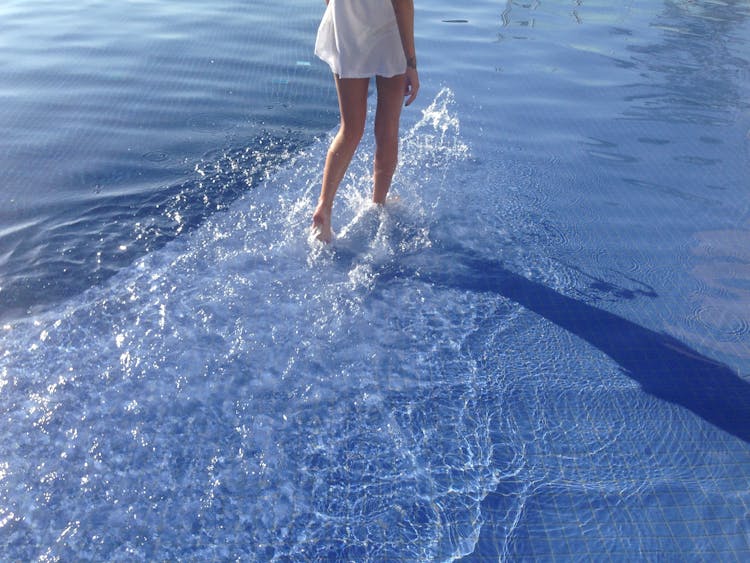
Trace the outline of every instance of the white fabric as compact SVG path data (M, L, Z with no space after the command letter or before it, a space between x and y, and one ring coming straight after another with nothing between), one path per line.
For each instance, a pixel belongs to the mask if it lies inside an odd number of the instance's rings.
M342 78L363 78L375 75L387 77L403 74L406 70L406 61L391 0L330 0L318 30L315 48L315 54L330 66L332 71Z

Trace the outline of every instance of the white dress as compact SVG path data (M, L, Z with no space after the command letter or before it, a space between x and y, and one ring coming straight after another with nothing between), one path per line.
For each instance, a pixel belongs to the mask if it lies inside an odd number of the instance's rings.
M315 54L330 66L331 70L341 78L363 78L375 75L390 77L404 73L406 69L406 60L401 41L394 10L391 0L330 0L319 27L315 47Z

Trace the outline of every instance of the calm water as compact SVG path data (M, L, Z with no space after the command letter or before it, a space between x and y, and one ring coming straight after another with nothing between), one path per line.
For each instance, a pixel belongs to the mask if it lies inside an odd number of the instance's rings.
M0 153L4 175L0 229L2 240L2 317L16 317L68 298L101 281L227 204L264 176L266 169L335 124L335 100L326 76L313 67L308 43L320 6L297 2L79 2L70 3L25 1L5 3L2 9L2 99L0 118L4 132ZM204 181L206 168L214 171L223 157L243 160L242 174L222 181Z
M377 561L573 559L744 560L750 556L750 68L750 6L745 2L645 1L417 2L417 36L423 86L419 103L404 112L401 168L393 188L401 199L385 211L367 205L372 141L366 139L337 198L332 248L310 245L306 236L327 145L338 115L331 77L310 52L323 2L137 1L125 3L6 1L0 9L0 158L5 180L0 185L0 440L0 554L7 560L122 560Z

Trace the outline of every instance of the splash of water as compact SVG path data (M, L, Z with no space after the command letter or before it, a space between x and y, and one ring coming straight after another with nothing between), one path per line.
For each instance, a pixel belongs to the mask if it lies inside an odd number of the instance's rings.
M10 559L171 559L448 560L468 553L490 537L492 552L509 559L524 552L524 539L567 505L585 525L610 502L639 506L643 491L679 486L704 470L690 465L702 443L675 440L662 429L696 427L685 411L658 405L599 353L495 291L488 276L514 271L544 287L575 294L576 270L561 270L543 250L551 239L536 215L512 200L525 177L511 177L499 163L477 167L462 136L451 92L444 89L404 136L401 166L393 189L401 200L382 209L369 205L371 144L365 143L341 189L336 211L340 234L333 246L310 246L306 240L328 140L297 154L260 187L205 222L59 309L5 326L0 363L0 440L6 446L0 464L0 525ZM459 213L454 212L455 192L469 182L474 190ZM559 524L561 533L582 533L577 522Z
M1 366L6 454L2 480L3 522L13 557L208 557L247 555L263 560L292 556L322 559L335 554L364 561L390 557L447 557L475 536L482 482L492 478L486 458L490 449L467 407L474 377L466 363L437 366L462 345L459 340L433 341L448 328L462 335L464 321L449 321L425 302L441 298L418 284L380 282L404 257L430 247L435 208L447 170L469 154L460 137L451 91L443 90L403 138L401 166L394 189L402 200L381 210L368 203L370 145L365 143L342 188L336 215L342 226L336 244L326 249L311 247L305 241L326 142L298 154L292 163L228 210L119 273L106 285L34 320L6 326ZM446 385L452 399L442 412L428 406L438 387Z

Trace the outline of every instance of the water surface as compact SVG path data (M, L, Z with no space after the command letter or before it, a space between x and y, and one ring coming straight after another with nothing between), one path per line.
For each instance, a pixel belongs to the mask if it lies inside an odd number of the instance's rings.
M369 205L372 140L368 135L340 190L335 212L336 243L327 248L308 243L307 232L337 108L328 70L310 56L320 3L195 2L6 3L2 10L2 151L6 179L0 221L2 299L0 513L4 558L25 560L211 560L304 561L616 559L744 560L750 553L747 511L750 470L750 338L748 164L750 137L750 10L742 2L473 2L469 7L441 1L417 6L417 36L423 88L419 102L403 114L402 165L392 188L401 200L383 210Z

